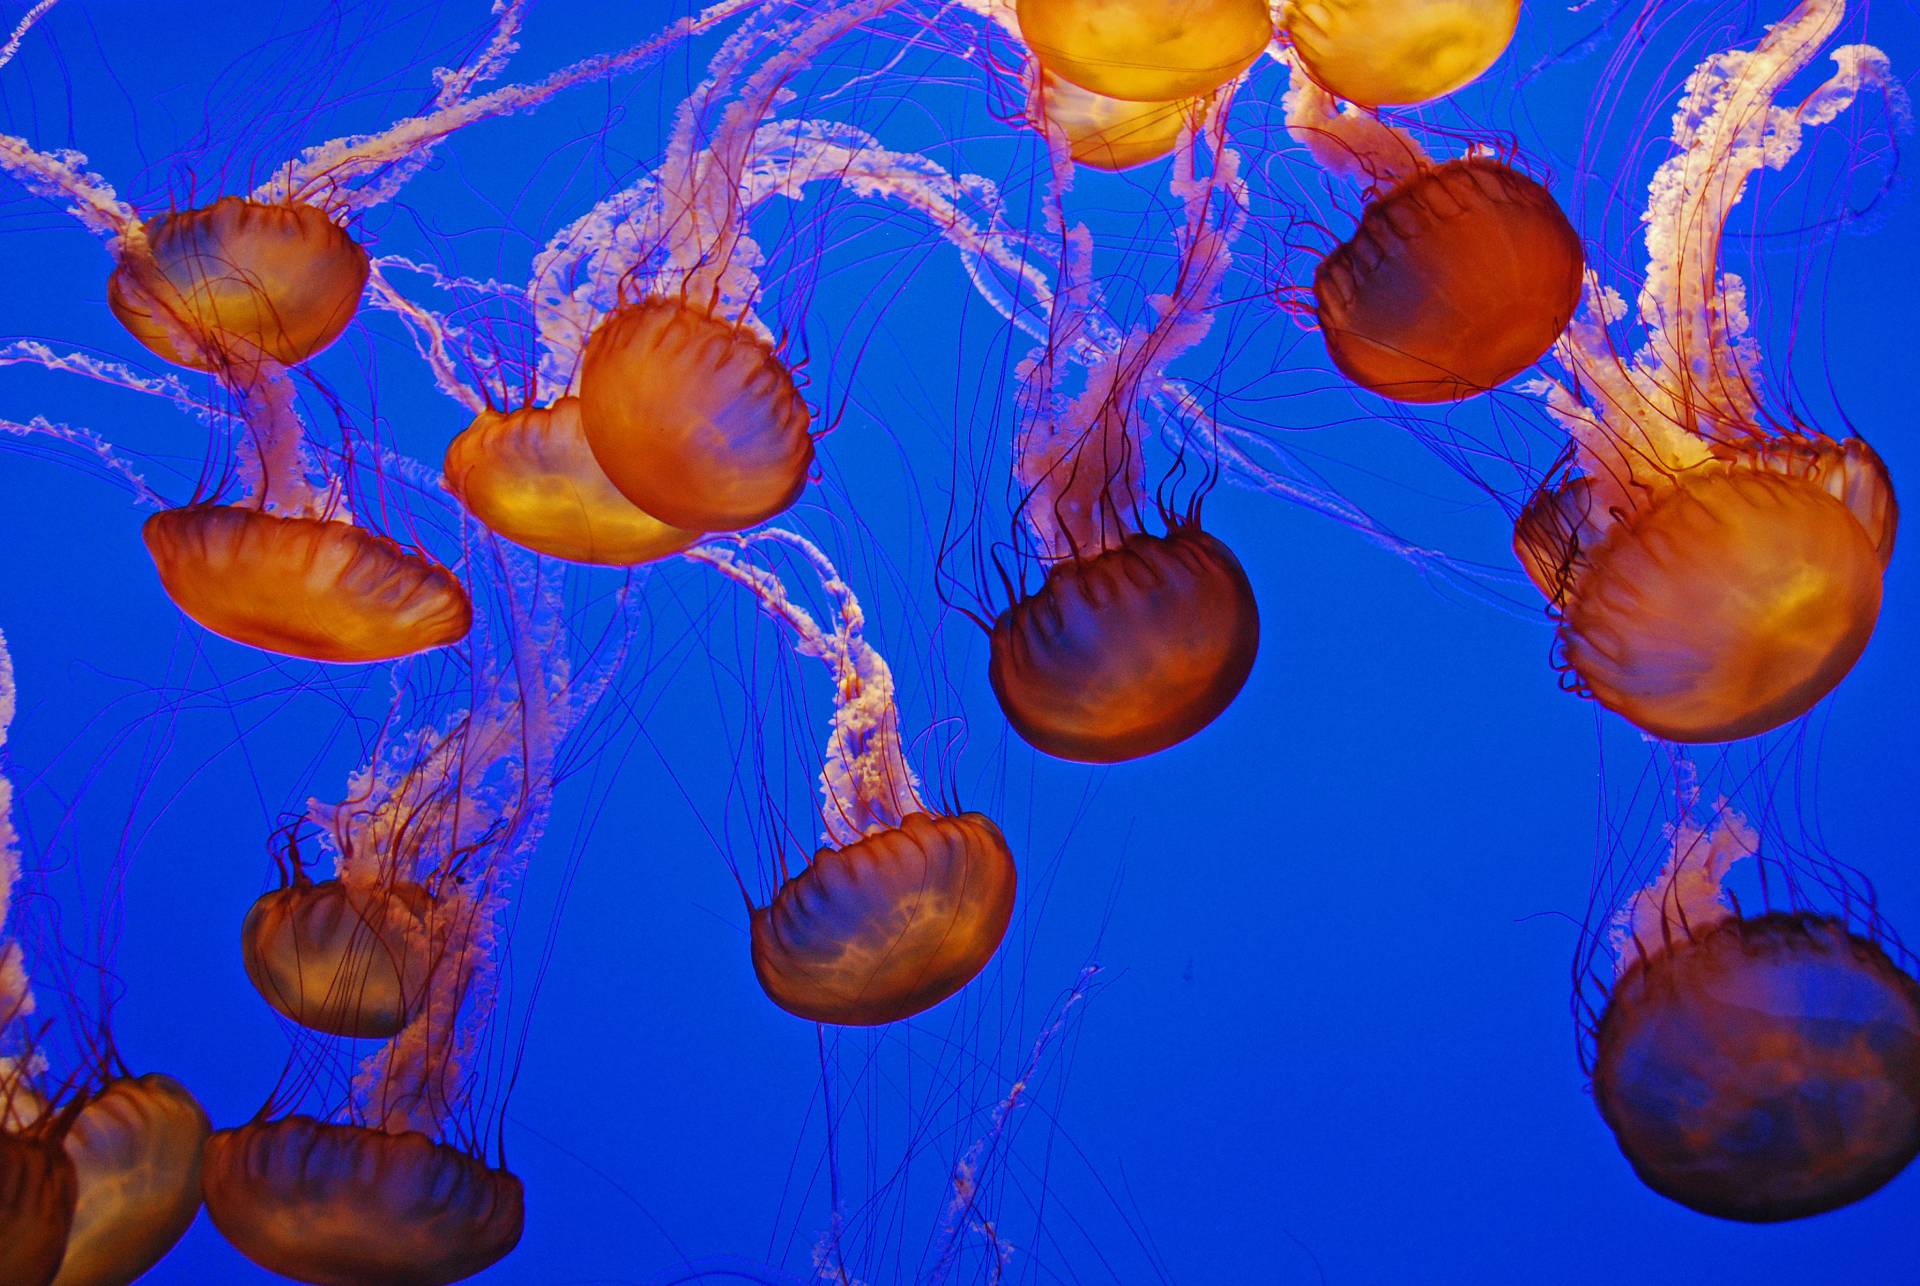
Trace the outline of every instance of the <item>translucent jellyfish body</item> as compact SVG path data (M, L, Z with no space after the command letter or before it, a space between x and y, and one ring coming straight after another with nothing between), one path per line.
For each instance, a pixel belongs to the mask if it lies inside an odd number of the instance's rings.
M86 1104L68 1131L64 1145L77 1177L77 1204L55 1286L124 1286L151 1268L179 1241L201 1208L201 1153L212 1127L197 1100L170 1077L151 1075L113 1080Z
M1010 921L1016 889L1015 865L1003 835L991 820L977 812L944 817L915 812L895 827L876 831L844 847L819 850L805 870L785 883L769 906L753 910L751 925L752 963L763 989L781 1008L812 1021L849 1025L878 1025L910 1017L948 998L974 978L995 953Z
M146 247L128 252L109 279L108 302L115 315L134 337L163 359L204 371L264 355L287 366L305 361L334 342L354 316L370 273L367 253L321 210L306 204L267 204L228 196L207 207L158 216L145 223ZM183 352L176 337L190 338L195 348Z
M1498 387L1540 359L1565 330L1579 299L1585 258L1578 236L1552 196L1540 185L1497 161L1473 157L1422 169L1367 207L1355 235L1323 260L1314 274L1318 313L1331 358L1347 378L1379 395L1403 402L1450 402Z
M1063 759L1102 763L1138 758L1174 745L1209 725L1235 699L1249 675L1259 647L1259 616L1252 588L1239 562L1223 543L1194 526L1181 526L1162 538L1139 532L1092 558L1054 563L1040 591L1015 603L995 620L990 639L989 680L1012 727L1033 746Z
M1109 98L1165 102L1208 94L1247 69L1273 39L1272 21L1265 0L1017 0L1016 12L1021 35L1042 67L1052 75Z
M60 1263L75 1210L76 1180L74 1168L59 1142L38 1129L16 1135L0 1128L0 1281L27 1286L44 1286L53 1279Z
M1699 1212L1730 1219L1767 1222L1805 1217L1840 1207L1870 1194L1902 1170L1920 1149L1920 987L1876 945L1850 933L1836 920L1812 915L1771 914L1751 919L1732 918L1635 963L1618 982L1598 1027L1594 1090L1599 1109L1637 1173L1652 1189Z
M727 532L755 525L789 508L804 487L813 458L809 413L788 370L755 334L675 300L651 297L616 310L601 322L585 349L580 381L581 415L588 444L605 475L628 500L661 521L689 531Z
M487 527L509 540L543 554L582 563L629 565L657 560L686 548L699 534L666 525L632 504L609 480L590 450L581 423L579 399L565 396L547 408L526 407L503 413L485 410L448 447L444 467L448 489Z
M207 1211L220 1232L250 1260L271 1271L319 1286L366 1286L370 1283L430 1286L462 1280L499 1261L519 1242L524 1218L522 1185L517 1178L416 1132L386 1133L353 1125L323 1123L303 1115L215 1132L208 1145L203 1171Z
M1866 443L1806 436L1770 439L1756 451L1732 452L1675 478L1640 509L1602 508L1597 489L1584 477L1539 493L1516 525L1515 547L1531 578L1558 608L1562 663L1586 692L1648 732L1681 742L1721 741L1755 735L1802 715L1833 688L1861 656L1879 616L1883 570L1892 548L1898 513L1884 465Z
M242 925L242 952L247 975L265 1000L284 1016L312 1030L338 1036L386 1039L397 1035L413 1017L422 1000L431 961L419 957L431 947L427 928L433 900L425 888L409 881L392 881L355 890L339 879L314 882L302 879L258 898Z
M196 506L159 512L147 520L142 533L167 593L183 612L217 634L260 649L313 660L346 663L386 660L459 641L471 626L471 604L457 579L444 567L407 552L392 541L345 522L278 515L238 506Z
M1086 89L1043 71L1038 103L1045 124L1065 136L1071 157L1078 163L1102 170L1120 171L1166 157L1175 149L1182 129L1204 111L1204 100L1192 99L1169 102L1142 102L1111 98Z
M1419 104L1450 94L1475 80L1496 62L1512 39L1520 11L1520 0L1286 0L1279 19L1306 69L1317 83L1339 98L1370 107Z

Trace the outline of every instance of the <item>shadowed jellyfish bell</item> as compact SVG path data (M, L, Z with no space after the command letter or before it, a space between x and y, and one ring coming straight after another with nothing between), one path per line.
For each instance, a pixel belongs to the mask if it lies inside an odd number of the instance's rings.
M496 1263L517 1245L523 1226L523 1193L520 1179L416 1132L387 1133L356 1125L332 1124L299 1115L215 1132L206 1148L203 1188L208 1212L219 1231L251 1261L278 1274L321 1286L435 1286L464 1279Z
M978 813L934 815L922 801L902 748L891 672L884 658L862 637L863 608L823 552L802 537L773 528L755 538L795 548L811 564L834 602L836 621L830 634L790 598L772 572L738 561L725 546L700 546L690 554L753 592L767 612L793 633L795 650L829 664L836 677L835 710L821 779L822 819L830 846L819 849L805 869L783 882L769 905L751 909L751 955L756 976L770 1000L811 1022L875 1026L911 1017L952 996L976 976L998 949L1011 918L1018 878L1010 850L996 823Z
M65 1150L75 1169L78 1195L73 1221L54 1286L123 1286L160 1261L191 1225L201 1206L201 1159L211 1124L197 1100L170 1077L152 1075L114 1079L81 1110L65 1137Z
M652 297L617 309L598 325L585 350L580 379L581 419L592 454L611 483L636 506L661 521L689 531L733 531L756 525L789 508L804 487L813 460L810 415L789 372L765 343L747 327L723 321L675 299Z
M0 1281L28 1286L43 1286L52 1280L62 1256L75 1209L76 1183L75 1169L58 1141L41 1128L12 1134L0 1120Z
M1327 256L1316 269L1314 284L1319 319L1332 360L1345 376L1376 394L1404 402L1442 402L1470 397L1503 384L1539 360L1565 329L1579 300L1584 262L1581 241L1547 189L1498 161L1472 157L1418 169L1366 209L1354 236Z
M1162 103L1208 94L1250 67L1274 36L1266 0L1017 0L1016 14L1022 37L1046 72L1105 97Z
M431 894L419 884L397 879L354 889L337 879L314 882L300 875L289 885L261 896L249 911L242 927L243 959L248 976L264 999L284 1016L312 1030L338 1036L385 1039L398 1035L419 1009L431 963L414 957L430 947Z
M1044 71L1037 102L1045 123L1065 136L1074 162L1108 171L1121 171L1168 156L1177 145L1182 128L1205 110L1204 100L1189 99L1166 102L1140 102L1107 97L1082 88Z
M1176 526L1164 537L1134 532L1112 550L1051 565L1041 590L1014 603L995 620L990 637L989 679L1011 726L1034 747L1064 759L1101 763L1139 758L1179 743L1208 725L1234 700L1248 677L1258 651L1260 621L1251 583L1228 547L1196 526Z
M1369 107L1414 105L1443 97L1474 81L1498 60L1512 39L1518 20L1521 0L1286 0L1279 22L1313 80L1337 97Z
M1626 316L1625 300L1597 289L1557 350L1572 379L1543 383L1549 410L1571 435L1573 473L1549 479L1519 518L1514 543L1525 568L1558 612L1560 653L1578 688L1652 734L1681 742L1719 741L1759 734L1802 715L1838 683L1861 655L1876 624L1898 510L1886 468L1866 443L1767 427L1759 405L1764 382L1758 345L1749 335L1743 282L1719 271L1719 233L1752 172L1785 164L1806 127L1835 117L1862 88L1886 84L1885 56L1853 45L1828 83L1804 99L1787 85L1837 27L1843 8L1836 0L1808 0L1752 50L1711 56L1694 74L1674 129L1675 152L1654 177L1646 219L1649 267L1636 314L1647 324L1646 343L1628 362L1609 327ZM1759 108L1790 91L1798 107Z
M548 408L527 407L507 412L484 411L449 445L443 465L448 488L478 520L500 535L538 553L582 563L628 566L655 560L684 550L699 534L665 525L631 503L609 480L593 456L582 428L579 398L563 397Z
M304 204L268 204L228 196L207 207L154 217L144 223L145 245L128 247L108 282L108 302L115 315L134 337L164 360L206 371L260 353L284 365L301 363L333 343L353 317L370 273L367 253L320 209ZM182 336L197 348L183 353L176 342Z
M217 634L260 649L312 660L347 663L387 660L459 641L471 626L471 605L457 579L444 567L405 551L392 541L343 521L281 516L249 507L204 505L163 511L147 519L142 533L168 595L183 612Z
M1624 966L1597 1027L1593 1087L1598 1108L1639 1177L1657 1192L1702 1213L1754 1223L1812 1216L1857 1201L1883 1186L1920 1152L1920 987L1874 943L1852 933L1837 919L1806 913L1739 917L1717 900L1718 869L1689 890L1673 880L1684 861L1724 864L1731 835L1734 858L1751 851L1753 838L1735 818L1709 838L1683 828L1673 864L1654 888L1638 895L1615 936Z

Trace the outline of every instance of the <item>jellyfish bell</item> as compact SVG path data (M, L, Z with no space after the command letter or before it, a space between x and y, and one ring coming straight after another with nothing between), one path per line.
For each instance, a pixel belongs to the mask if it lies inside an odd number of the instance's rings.
M810 1021L855 1026L880 1025L911 1017L952 996L979 974L1003 940L1014 906L1016 871L1007 841L992 820L976 812L943 817L919 811L842 847L820 849L805 869L785 883L770 904L751 913L751 946L754 971L767 995L785 1010Z
M1585 260L1581 242L1560 206L1543 186L1496 160L1474 157L1419 169L1367 207L1355 234L1317 265L1314 284L1318 315L1332 361L1350 380L1385 398L1412 403L1456 401L1502 385L1541 359L1566 328L1580 297Z
M1259 646L1259 614L1251 584L1232 550L1196 525L1174 525L1164 538L1140 531L1089 558L1054 562L1038 592L1018 599L995 619L990 634L989 679L1010 724L1030 745L1062 759L1106 764L1143 757L1180 743L1206 727L1233 702L1249 677Z
M1410 106L1447 96L1475 80L1496 62L1510 43L1518 22L1521 0L1285 0L1278 23L1314 80L1337 97L1369 107Z
M1107 98L1164 103L1209 94L1250 67L1273 38L1272 20L1265 0L1019 0L1015 7L1020 34L1042 67L1052 75Z
M208 1212L219 1231L250 1260L266 1269L316 1286L361 1286L372 1282L430 1286L463 1280L498 1262L518 1244L524 1223L523 1189L519 1178L415 1131L388 1133L358 1125L326 1123L302 1114L215 1132L206 1146L203 1187Z
M264 355L285 366L302 363L334 343L354 316L370 272L366 252L320 208L299 202L267 203L229 196L205 207L156 216L144 222L142 243L125 250L108 283L108 306L131 334L159 357L192 369L211 370Z
M477 519L498 534L536 552L576 562L610 565L635 565L674 555L698 538L698 533L668 526L635 506L611 483L595 459L582 429L579 398L568 396L545 408L529 406L506 412L484 411L447 448L444 469L448 488Z
M251 907L241 928L245 972L263 998L282 1015L311 1030L343 1037L388 1039L402 1031L420 1008L432 962L418 957L432 950L428 926L433 918L433 898L426 888L409 880L392 880L356 889L338 878L315 882L302 877L264 895Z
M167 593L181 611L215 633L255 648L316 661L355 663L389 660L459 641L471 626L471 605L458 580L446 568L402 549L397 543L344 521L282 515L244 506L198 505L158 512L147 520L142 533Z
M77 1178L77 1203L54 1286L112 1286L133 1281L162 1259L191 1225L201 1206L201 1154L211 1127L204 1110L190 1092L166 1075L115 1078L85 1102L65 1136L64 1148Z
M1729 450L1673 478L1637 509L1608 504L1585 476L1542 488L1518 520L1513 541L1523 566L1556 610L1561 663L1580 689L1647 732L1679 742L1727 741L1763 733L1803 715L1838 684L1863 653L1877 622L1898 511L1885 466L1865 441L1795 435L1769 439L1756 450Z
M1748 1222L1778 1222L1827 1212L1869 1196L1902 1171L1920 1150L1920 986L1878 946L1829 916L1772 913L1748 919L1735 916L1644 957L1618 980L1599 1024L1593 1084L1598 1108L1636 1172L1653 1190L1701 1213Z
M77 1185L74 1166L51 1130L36 1128L19 1133L0 1127L0 1280L25 1286L47 1286L58 1270L74 1215Z
M1042 69L1036 99L1040 128L1058 131L1067 141L1070 154L1075 162L1101 170L1122 171L1163 158L1175 151L1182 130L1205 111L1204 99L1186 99L1169 102L1143 102L1112 98L1081 87Z
M655 296L616 309L601 321L585 348L580 377L580 416L593 457L617 490L647 514L687 531L728 532L756 525L788 509L804 488L814 455L808 410L788 369L758 335L677 299Z

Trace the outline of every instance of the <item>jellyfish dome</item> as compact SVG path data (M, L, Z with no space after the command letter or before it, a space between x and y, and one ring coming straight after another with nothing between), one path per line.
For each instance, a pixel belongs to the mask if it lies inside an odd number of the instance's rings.
M470 1277L503 1258L519 1241L524 1219L522 1183L514 1176L417 1132L391 1133L297 1115L215 1132L205 1149L204 1188L208 1213L222 1234L260 1267L317 1286L361 1286L375 1282L407 1286L437 1286Z
M1138 758L1177 744L1211 723L1231 704L1249 677L1259 646L1259 616L1252 586L1236 557L1222 542L1195 526L1176 526L1163 537L1141 532L1090 558L1055 564L1039 591L1015 602L995 620L990 637L989 679L1011 726L1033 746L1063 759L1103 763Z
M161 1074L116 1078L86 1102L66 1134L64 1146L77 1178L77 1202L55 1286L113 1286L132 1281L159 1262L184 1234L201 1208L201 1157L211 1126L198 1101L181 1084Z
M1314 80L1337 97L1369 107L1415 105L1448 95L1477 79L1498 60L1514 36L1521 0L1286 0L1279 23Z
M565 396L546 408L529 406L506 412L484 411L447 448L444 469L448 487L478 520L500 535L537 552L575 562L628 566L657 560L685 549L699 534L666 525L632 504L609 480L593 456L582 428L579 398Z
M1183 129L1205 113L1205 100L1187 99L1168 102L1145 102L1113 98L1083 88L1042 69L1036 99L1040 126L1063 134L1074 162L1097 169L1117 172L1142 165L1172 154Z
M1376 394L1403 402L1442 402L1471 397L1505 383L1540 359L1564 331L1579 300L1585 258L1580 241L1563 211L1546 188L1498 161L1472 157L1419 170L1367 207L1355 235L1320 262L1313 286L1330 357L1345 376Z
M352 663L388 660L459 641L471 626L471 605L458 580L446 568L404 550L394 542L344 521L281 515L243 506L199 505L159 512L148 519L142 533L168 595L185 614L217 634L256 648L317 661Z
M368 254L321 209L302 203L267 203L227 196L212 205L148 219L140 243L125 250L108 283L108 305L128 331L155 354L178 365L206 371L263 354L285 366L304 362L333 343L353 318L369 276ZM182 351L178 338L190 338L193 348Z
M43 1128L16 1134L0 1127L0 1280L31 1286L47 1286L58 1270L74 1215L77 1185L74 1167L58 1141L47 1136Z
M339 878L316 882L302 878L260 897L249 911L242 927L243 960L249 978L264 999L284 1016L311 1030L346 1037L387 1039L404 1030L420 1006L432 961L415 958L431 948L427 926L433 917L433 898L423 886L408 880L390 880L355 889Z
M1829 917L1774 913L1750 919L1734 917L1635 964L1618 982L1598 1028L1594 1090L1599 1109L1637 1173L1655 1191L1702 1213L1741 1221L1770 1222L1811 1216L1855 1202L1883 1186L1920 1152L1920 987L1879 948Z
M1266 0L1019 0L1015 7L1021 35L1043 68L1054 76L1111 99L1164 102L1208 94L1250 67L1274 36Z
M726 532L753 526L789 508L804 488L814 455L809 412L788 370L756 333L675 299L652 297L617 310L602 321L586 347L580 378L581 421L594 458L621 495L658 520L689 531Z

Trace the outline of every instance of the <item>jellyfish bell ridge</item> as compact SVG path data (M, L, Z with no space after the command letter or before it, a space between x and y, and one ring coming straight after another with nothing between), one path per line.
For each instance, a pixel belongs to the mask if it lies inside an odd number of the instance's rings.
M1165 103L1208 94L1249 68L1274 37L1267 0L1019 0L1014 9L1022 37L1042 67L1051 74L1107 98Z
M352 664L388 660L456 642L468 634L472 607L457 578L443 566L407 551L391 540L340 520L283 516L244 506L197 505L155 513L144 524L143 537L167 593L181 611L211 631L248 646L310 660Z
M309 1029L331 1035L367 1039L390 1039L406 1026L421 1003L433 961L417 957L432 947L427 931L433 908L433 897L422 885L400 879L357 890L340 879L300 881L262 895L250 908L242 928L243 966L258 992L277 1012Z
M814 455L810 414L788 369L758 335L675 298L651 296L614 310L597 325L583 356L580 385L582 423L591 452L608 479L629 501L660 521L687 531L726 532L753 526L789 508L804 488Z
M786 1010L810 1021L859 1026L881 1025L914 1016L955 994L976 976L997 951L1011 917L1017 882L1016 868L1004 836L991 820L978 812L943 816L914 812L898 826L877 830L839 849L821 849L805 869L784 884L768 907L754 909L750 929L755 973L768 996Z
M1367 206L1355 234L1317 265L1314 286L1318 315L1332 361L1350 380L1385 398L1414 403L1453 401L1481 394L1508 381L1544 356L1565 329L1579 300L1585 253L1567 217L1547 189L1509 167L1487 158L1466 158L1422 169Z

